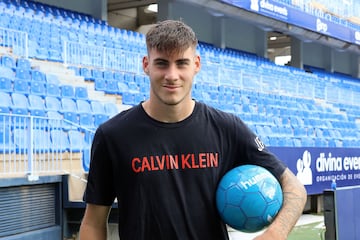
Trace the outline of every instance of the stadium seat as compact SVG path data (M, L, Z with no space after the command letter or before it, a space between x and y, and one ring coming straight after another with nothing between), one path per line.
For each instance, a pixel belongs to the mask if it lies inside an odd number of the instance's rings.
M91 73L92 79L101 78L103 78L103 71L99 69L95 69L95 68L91 70Z
M31 81L30 84L30 94L37 95L44 97L46 96L46 88L44 83L43 82L35 81Z
M79 124L78 114L76 112L66 111L67 112L63 112L63 117L64 121L63 128L68 130L71 129L77 129L77 128Z
M114 80L114 73L112 71L106 70L103 72L103 78L108 81L113 80Z
M66 132L62 130L58 129L54 129L50 130L51 148L52 151L56 152L61 151L63 152L69 150L69 147L70 145L68 136Z
M63 115L56 111L54 111L50 110L46 112L46 116L48 119L48 128L53 129L62 129L63 123Z
M61 103L59 99L55 97L51 96L46 96L45 99L45 107L47 111L55 111L60 112L62 109Z
M13 92L13 84L11 79L6 77L0 77L0 90L1 92L5 92L9 93Z
M48 83L45 85L46 89L46 96L60 97L61 95L61 89L59 85L54 83Z
M107 87L106 80L101 78L96 78L98 79L94 79L94 89L97 91L106 91L107 89Z
M91 113L92 111L90 103L87 101L82 99L78 99L76 100L77 112L80 113Z
M96 100L92 100L90 103L91 107L91 112L94 114L105 114L105 111L104 106L101 102Z
M95 114L94 117L94 127L98 127L101 124L109 119L109 116L105 114L103 114L97 113L99 114Z
M16 68L16 60L12 57L8 55L4 55L0 57L0 61L1 65L2 65L9 68L14 69Z
M16 78L28 81L31 81L31 73L29 69L16 68L15 75Z
M14 92L19 93L25 94L29 94L30 93L29 82L26 80L15 78L13 82L14 85L13 86Z
M84 148L85 144L84 137L83 133L75 130L70 130L68 133L69 143L69 147L70 151L74 152L78 152L82 150Z
M86 87L78 86L76 86L75 89L75 98L77 99L81 99L86 100L90 97L88 97L88 92Z
M29 107L30 113L33 110L45 110L45 105L44 101L40 96L36 95L28 95Z
M94 129L94 118L92 114L88 112L83 112L78 114L79 116L79 123L81 127L88 129Z
M83 76L85 80L90 80L94 79L92 73L90 69L86 67L82 67L81 69L80 67L80 76Z
M119 93L118 86L118 81L114 80L106 80L106 86L105 93L110 94L117 94Z
M126 92L129 92L130 91L128 86L126 86L128 85L122 82L118 81L117 83L118 87L118 92L121 96L122 95Z
M11 79L13 79L15 76L15 74L13 70L12 69L5 66L1 66L0 64L0 77L5 77Z
M62 105L61 111L64 112L72 112L76 113L77 111L77 107L76 103L73 99L69 98L63 98L59 101L61 101L61 107Z
M27 97L23 94L19 93L13 93L11 96L13 104L12 105L12 113L14 114L23 115L27 115L28 113L29 105Z
M29 59L25 58L18 58L16 61L16 68L19 69L30 70L31 68L31 64Z
M75 98L75 91L73 86L71 85L65 84L67 85L63 85L59 88L61 88L61 97L66 98Z
M42 72L38 70L32 70L31 73L31 77L32 81L45 82L46 80L46 75Z
M105 111L108 116L111 117L112 117L119 113L119 112L118 108L116 104L111 102L108 102L104 104Z

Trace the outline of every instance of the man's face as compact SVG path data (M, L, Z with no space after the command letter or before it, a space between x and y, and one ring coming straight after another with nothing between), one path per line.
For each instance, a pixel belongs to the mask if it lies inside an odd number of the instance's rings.
M195 50L191 47L183 52L170 55L160 52L155 49L151 49L148 54L143 60L143 68L145 73L149 76L151 89L150 93L150 97L152 100L165 105L175 105L183 103L191 99L191 89L194 76L200 69L200 57L195 54Z

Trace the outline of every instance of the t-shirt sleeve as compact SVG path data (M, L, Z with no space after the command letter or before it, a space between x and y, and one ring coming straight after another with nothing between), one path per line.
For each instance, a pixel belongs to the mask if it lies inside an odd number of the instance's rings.
M90 167L88 176L88 180L84 196L84 201L87 203L110 206L114 202L115 196L115 191L113 185L113 173L111 164L111 160L108 153L105 138L100 126L96 132L92 143L91 152L91 156Z
M240 127L239 132L241 133L239 137L240 141L243 158L243 164L252 164L261 166L269 170L279 181L281 176L287 167L283 161L282 161L276 156L268 150L266 146L256 134L240 120Z

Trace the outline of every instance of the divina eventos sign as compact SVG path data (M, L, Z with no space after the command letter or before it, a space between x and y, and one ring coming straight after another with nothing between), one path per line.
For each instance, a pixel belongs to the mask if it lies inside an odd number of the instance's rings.
M280 159L284 161L297 177L306 187L308 194L317 194L321 193L326 189L330 189L332 180L335 179L337 183L337 187L351 186L360 185L360 149L348 148L316 148L312 147L310 148L302 147L298 148L292 147L269 147L270 150L277 155Z

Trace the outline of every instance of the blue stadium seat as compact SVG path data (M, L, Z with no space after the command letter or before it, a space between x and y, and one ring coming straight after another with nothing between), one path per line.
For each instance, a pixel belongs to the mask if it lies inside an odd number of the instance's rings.
M105 114L105 111L104 106L100 101L94 100L90 102L91 108L91 112L94 114Z
M76 113L77 111L77 107L76 103L73 99L69 98L62 98L61 100L61 104L62 108L61 111L66 112L72 112Z
M62 106L60 100L58 98L51 96L46 96L45 99L45 106L47 111L55 111L60 112L62 110Z
M13 82L13 89L15 93L29 94L30 93L29 82L26 80L15 78Z
M23 115L27 115L28 113L29 105L27 97L23 94L19 93L13 93L11 96L13 104L12 109L12 113L14 114Z
M106 80L101 78L102 79L98 78L96 79L94 79L94 89L97 91L106 91L107 88L105 87L107 87Z
M117 82L118 88L118 92L121 96L122 95L126 92L129 92L130 91L128 85L122 82L117 81L119 82Z
M135 98L136 94L131 92L125 92L122 96L122 103L128 105L135 105L136 103Z
M81 127L88 129L94 129L94 117L91 113L87 112L81 112L83 113L79 113L79 123Z
M118 81L114 80L106 80L106 86L105 93L112 94L118 94L119 92L118 85Z
M48 127L51 129L62 129L63 123L63 115L56 111L54 111L50 110L46 112L46 116L48 120Z
M13 83L11 79L6 77L0 77L0 91L4 92L8 92L9 93L13 92Z
M103 73L103 78L108 81L110 80L114 80L114 74L113 72L109 70L105 70Z
M97 113L99 114L94 114L94 127L98 127L101 124L109 119L109 116L105 114L103 114Z
M75 98L75 93L74 86L66 84L60 87L61 89L61 97L66 98Z
M34 95L30 94L29 96L28 94L29 108L31 110L37 109L41 110L45 110L45 104L43 98L37 95Z
M109 103L105 103L104 106L106 114L110 117L112 117L119 113L119 112L118 108L116 104L111 102L107 102Z
M29 69L16 68L15 75L16 78L28 81L31 81L31 73Z
M99 69L95 69L95 68L91 70L91 73L92 79L100 78L104 78L103 73L103 71Z
M35 81L31 81L30 84L30 94L38 95L44 97L46 96L46 88L44 83L43 82Z
M69 143L69 147L70 151L77 152L81 151L84 147L85 146L85 142L83 133L75 130L70 130L68 133Z
M54 83L48 83L44 86L46 86L46 96L50 96L59 97L61 96L61 89L59 85Z
M42 72L38 70L32 70L31 73L31 77L32 81L45 82L46 82L46 75Z
M78 99L82 99L87 100L88 98L88 92L86 87L78 86L76 86L75 89L75 98Z
M19 69L30 70L31 68L31 64L29 59L25 58L18 58L16 61L16 68Z
M124 82L125 78L125 74L123 72L115 71L113 75L115 81L116 80L122 82Z
M0 77L4 77L12 79L14 79L15 75L14 71L10 68L3 66L0 65Z
M90 103L88 101L81 99L77 99L76 102L77 108L77 112L80 113L91 113L92 111Z
M51 150L55 152L62 151L62 152L68 150L70 145L68 136L66 132L62 130L58 129L52 129L54 130L50 130L51 146Z
M12 102L11 95L8 93L4 92L0 92L0 106L5 107L12 108L13 104Z
M80 67L80 76L83 76L85 80L90 80L94 79L92 73L90 69L86 67L82 67L81 69Z
M2 65L9 68L14 69L16 68L16 60L12 57L8 55L4 55L0 57L0 61L1 65Z
M78 114L76 112L66 111L64 112L63 113L63 119L65 120L63 126L64 129L73 129L78 127L75 125L79 125L79 123Z

